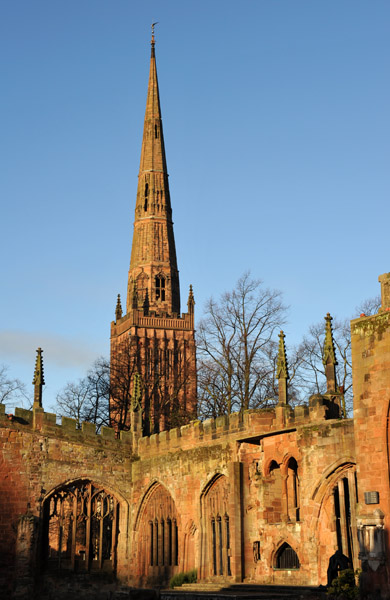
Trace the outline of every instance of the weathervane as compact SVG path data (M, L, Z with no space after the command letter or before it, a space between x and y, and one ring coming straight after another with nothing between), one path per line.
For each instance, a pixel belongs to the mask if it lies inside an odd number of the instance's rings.
M154 22L154 24L153 22L151 26L152 32L152 36L154 39L154 31L155 25L156 25L160 22Z

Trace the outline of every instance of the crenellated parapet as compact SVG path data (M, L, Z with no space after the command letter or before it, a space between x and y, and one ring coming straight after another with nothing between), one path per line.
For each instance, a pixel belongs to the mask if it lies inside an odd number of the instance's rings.
M308 425L328 420L328 409L326 396L317 395L310 397L309 406L303 405L294 407L286 406L277 406L273 408L247 410L201 421L194 420L185 425L143 437L136 435L131 431L117 431L113 428L103 426L98 434L94 423L84 422L78 427L77 419L61 416L61 423L57 423L57 414L41 411L37 420L33 411L15 407L14 414L7 414L5 404L0 404L0 426L9 426L33 431L37 431L41 434L68 440L82 444L100 443L108 443L114 446L126 446L132 454L138 455L169 452L176 449L186 449L194 444L209 444L216 440L230 439L234 441L246 441L266 435L275 435L287 430L293 430L302 425Z
M112 445L113 448L120 447L124 445L131 450L133 439L133 434L129 431L120 431L118 436L113 428L103 426L98 434L96 431L96 425L93 423L85 422L81 423L81 427L77 427L77 420L72 418L61 416L61 424L57 423L57 414L42 411L39 414L39 421L35 415L35 411L16 407L13 414L7 413L5 404L0 404L0 427L9 427L32 432L36 431L41 435L63 439L67 439L68 441L81 444L86 443L107 444Z

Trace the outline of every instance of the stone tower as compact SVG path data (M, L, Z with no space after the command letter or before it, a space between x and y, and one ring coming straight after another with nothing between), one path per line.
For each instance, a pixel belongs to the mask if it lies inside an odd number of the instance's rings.
M112 390L110 403L111 417L118 428L142 429L143 434L153 433L184 423L196 416L196 367L194 329L194 299L191 287L188 299L188 313L180 314L180 293L168 179L161 114L155 54L155 40L152 34L150 68L137 194L130 266L128 278L126 313L123 317L119 295L115 313L116 319L111 325L111 374ZM140 382L140 401L134 402L134 374Z

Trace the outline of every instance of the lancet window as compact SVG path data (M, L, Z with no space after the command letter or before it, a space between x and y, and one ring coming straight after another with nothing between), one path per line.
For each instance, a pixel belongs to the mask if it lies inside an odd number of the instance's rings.
M356 474L352 470L347 473L345 477L341 478L333 488L333 494L337 542L338 549L353 562L354 556L357 552L353 550L356 544L353 533L355 527L355 523L352 517L352 510L356 503Z
M75 482L55 491L44 503L45 552L48 565L57 569L90 570L115 570L118 529L118 518L119 506L115 497L99 486L87 481Z
M220 476L215 481L204 496L205 524L208 542L207 547L209 570L209 575L220 576L231 575L230 553L230 523L228 511L228 486L226 477Z
M294 458L290 458L287 464L287 478L286 483L287 505L287 510L288 520L293 521L300 521L299 494L298 466L298 464Z
M148 208L148 198L149 190L148 183L145 183L144 198L144 211L146 212Z
M300 565L298 557L296 553L290 545L286 543L283 543L276 553L275 558L275 563L274 568L279 569L287 569L285 570L299 569Z

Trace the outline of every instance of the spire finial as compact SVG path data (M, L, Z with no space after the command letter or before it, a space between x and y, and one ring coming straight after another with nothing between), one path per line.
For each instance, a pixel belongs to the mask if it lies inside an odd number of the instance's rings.
M117 302L115 312L116 321L120 320L122 317L123 311L122 313L122 309L120 295L119 293L117 296Z
M44 376L43 361L42 354L42 350L40 347L36 350L37 354L33 379L34 391L34 399L33 408L42 408L42 386L45 385Z
M288 402L288 392L287 381L289 378L288 368L288 364L284 340L285 336L284 332L281 329L279 336L279 344L277 360L277 373L276 373L278 381L278 405L286 405Z
M323 352L323 363L325 367L328 364L332 364L337 365L332 328L332 323L331 323L333 319L328 312L325 318L324 318L326 322L325 327L325 336Z
M281 329L279 336L279 344L277 362L277 379L289 379L288 366L288 362L286 354L285 345L284 341L285 335Z
M325 374L327 382L327 393L337 393L338 389L336 371L336 365L338 364L336 358L333 334L332 329L332 318L329 312L324 319L326 320L325 329L325 337L323 351L323 364L325 368Z

